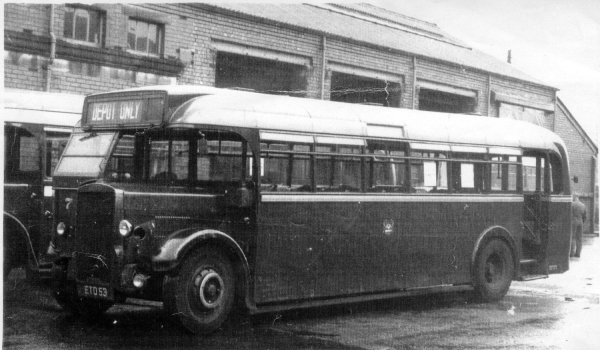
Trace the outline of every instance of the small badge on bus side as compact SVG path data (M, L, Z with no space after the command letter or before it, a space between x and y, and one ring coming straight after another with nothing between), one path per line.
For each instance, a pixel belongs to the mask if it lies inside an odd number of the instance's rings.
M388 220L384 220L383 223L383 233L388 236L392 234L394 230L394 221L390 219Z

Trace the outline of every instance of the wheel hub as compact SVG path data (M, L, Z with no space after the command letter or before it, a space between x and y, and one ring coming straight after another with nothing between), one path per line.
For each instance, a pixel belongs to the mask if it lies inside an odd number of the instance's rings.
M488 283L494 283L501 279L504 272L503 266L504 267L502 259L495 255L490 257L485 266L485 278Z
M203 270L195 279L194 283L197 289L197 295L203 307L210 309L215 308L221 304L224 295L223 290L224 283L220 275L212 269L207 270Z

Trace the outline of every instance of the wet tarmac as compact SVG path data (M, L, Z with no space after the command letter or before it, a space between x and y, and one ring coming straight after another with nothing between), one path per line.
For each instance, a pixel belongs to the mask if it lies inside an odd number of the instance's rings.
M3 349L266 349L551 349L600 349L600 238L586 235L581 258L572 258L569 272L546 279L524 282L514 282L507 296L499 302L486 304L473 302L469 294L464 292L349 305L258 316L239 316L211 336L193 336L169 322L159 308L134 304L116 306L97 319L86 322L62 312L52 298L48 287L25 284L23 271L14 271L4 287Z

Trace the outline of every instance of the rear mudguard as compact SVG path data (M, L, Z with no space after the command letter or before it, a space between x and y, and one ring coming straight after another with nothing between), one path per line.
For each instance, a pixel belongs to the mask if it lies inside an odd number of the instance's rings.
M31 238L30 234L26 227L19 219L12 215L3 211L5 227L9 223L15 226L18 232L4 232L5 237L10 239L9 235L14 234L19 236L26 241L27 249L27 256L35 263L35 267L39 269L39 264L33 244Z
M515 276L513 276L513 279L517 278L519 273L519 257L520 251L515 239L511 233L505 228L501 226L491 226L485 230L481 233L476 241L472 254L471 259L471 268L472 272L476 261L477 255L482 248L484 248L488 241L495 238L497 239L501 239L507 243L513 253L513 263L515 267Z

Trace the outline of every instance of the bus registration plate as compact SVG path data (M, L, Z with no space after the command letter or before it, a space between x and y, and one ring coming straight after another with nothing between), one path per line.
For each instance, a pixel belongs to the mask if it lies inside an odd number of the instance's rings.
M78 284L77 288L78 296L83 297L99 299L108 300L113 300L113 289L105 286L90 285L84 284Z

